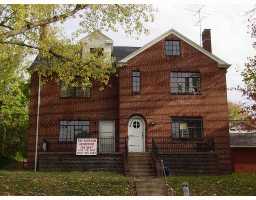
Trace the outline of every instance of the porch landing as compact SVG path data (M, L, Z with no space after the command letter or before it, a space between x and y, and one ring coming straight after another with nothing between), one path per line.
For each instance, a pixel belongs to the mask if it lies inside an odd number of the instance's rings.
M39 170L44 171L114 171L118 172L123 173L123 154L121 153L117 153L99 154L96 156L78 156L73 152L40 152L39 155Z

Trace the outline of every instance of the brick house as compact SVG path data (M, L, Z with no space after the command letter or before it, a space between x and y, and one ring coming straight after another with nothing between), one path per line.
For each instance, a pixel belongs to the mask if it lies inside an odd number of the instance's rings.
M142 47L113 46L113 40L98 31L82 39L83 49L83 55L99 49L103 54L114 56L121 67L117 73L111 79L108 86L101 92L96 84L92 88L85 90L78 88L64 88L59 81L50 80L41 88L41 96L39 130L39 167L47 165L42 161L54 154L68 153L73 159L77 159L74 150L77 137L94 137L98 138L98 155L103 161L106 156L111 157L126 154L132 152L151 152L153 148L152 142L155 140L156 145L166 164L171 168L168 159L176 154L176 161L182 158L187 159L185 168L194 162L192 158L199 156L201 161L194 165L197 169L207 164L211 156L215 158L215 166L220 174L230 172L231 168L228 127L228 114L226 80L226 72L229 64L212 54L211 45L211 35L209 29L205 29L202 34L203 48L175 30L171 29ZM31 78L30 124L28 139L28 159L32 167L35 153L35 140L37 105L38 77L35 72ZM41 152L43 141L47 142L48 147L47 152ZM38 56L31 67L43 62ZM92 160L96 163L95 158L84 156L83 160ZM121 163L124 157L120 156ZM116 164L111 162L112 167Z

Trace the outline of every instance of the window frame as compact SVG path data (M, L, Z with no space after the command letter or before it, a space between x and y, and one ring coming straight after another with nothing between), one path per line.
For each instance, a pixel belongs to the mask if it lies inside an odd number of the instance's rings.
M171 124L171 138L174 140L202 140L204 137L204 133L203 118L201 117L171 117L170 126ZM195 133L188 133L189 135L189 137L181 137L180 134L180 126L179 129L179 137L174 137L174 124L175 122L179 124L183 122L191 123L191 121L200 121L200 127L194 128L193 132L196 129L200 129L200 135L199 137L195 137ZM189 124L187 124L189 130Z
M164 55L167 57L173 57L180 56L182 55L181 48L181 41L179 40L171 39L167 39L166 41L165 39L164 46ZM173 46L174 47L173 43L172 46L171 44L169 48L170 48L168 51L167 47L167 43L170 42L178 42L179 46L179 54L173 54L173 53L174 52L178 51L177 50L176 48L174 51ZM167 55L167 51L172 52L172 53L172 54L168 54Z
M59 93L60 98L66 99L67 98L77 98L75 99L82 98L87 98L85 99L91 98L92 94L92 89L91 87L85 88L89 90L89 95L85 95L86 94L88 93L81 87L71 86L67 86L63 85L63 83L61 80L59 83ZM63 95L63 88L61 87L65 87L66 92L68 90L72 90L72 94L70 95ZM78 95L79 91L80 92L83 91L84 95L82 95Z
M91 47L90 50L90 54L94 54L98 57L104 56L104 48L102 47Z
M171 95L201 95L202 77L200 72L198 71L171 71L169 74L169 90ZM173 79L174 78L178 79L185 78L185 92L180 92L178 91L174 92L173 89L174 88L172 85L173 83L179 84L177 83L181 83L177 81L175 82L174 83ZM186 92L186 84L191 82L188 80L191 79L193 83L193 78L195 78L199 79L198 88L197 86L198 91L194 92L193 91L191 92L189 91L192 87L193 90L193 84L191 87L189 84L188 88L188 92L187 90ZM197 74L200 76L196 77L178 77L180 76L174 77L172 75L172 73L178 73L184 74L186 73Z
M59 133L58 142L61 143L68 143L75 144L77 142L77 138L79 138L79 134L76 134L76 127L85 127L87 129L85 135L81 138L85 138L90 135L90 121L88 120L70 120L63 119L59 120ZM63 126L70 127L74 126L73 127L71 132L73 131L73 133L72 133L68 132L66 136L65 134L67 133L63 133L62 135L63 135L61 138L61 132L63 130L62 128ZM73 124L72 125L68 124L62 124L62 122L70 123L73 122ZM86 123L83 125L81 124L75 125L75 123L79 123L84 122ZM68 134L70 137L67 136ZM70 131L69 129L68 131ZM73 134L75 135L72 135Z
M132 70L131 81L131 85L132 95L139 95L141 92L141 71L139 70ZM135 86L139 91L134 91L134 81L134 77L138 78L139 77L138 81L139 79L139 86ZM136 72L139 73L139 76L134 76L135 71Z

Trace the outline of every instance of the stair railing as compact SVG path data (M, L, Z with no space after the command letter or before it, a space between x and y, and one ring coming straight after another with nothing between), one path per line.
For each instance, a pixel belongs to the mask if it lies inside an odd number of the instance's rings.
M162 165L161 167L161 162L159 154L159 150L155 141L153 137L152 140L152 158L155 165L156 173L157 176L163 176Z
M166 186L167 184L168 186L166 175L166 173L163 160L161 160L161 165L164 178Z
M125 137L124 140L124 173L125 175L128 171L128 137Z
M152 140L152 155L153 161L155 164L156 172L157 176L163 177L165 182L165 186L166 185L168 189L168 193L173 196L174 194L175 196L175 192L173 188L169 186L168 181L167 183L167 178L165 169L163 160L161 159L160 158L159 148L158 147L153 137Z

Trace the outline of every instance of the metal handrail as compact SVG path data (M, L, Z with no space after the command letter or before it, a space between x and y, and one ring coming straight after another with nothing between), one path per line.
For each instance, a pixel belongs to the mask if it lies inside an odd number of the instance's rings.
M168 185L166 175L166 173L163 160L161 160L161 163L163 174L165 180L165 184Z
M154 138L152 138L152 156L155 162L157 170L157 175L163 177L165 182L166 187L167 185L168 191L170 191L173 196L175 193L174 189L171 187L169 185L167 181L166 171L165 170L164 163L162 159L160 161L159 156L159 150L157 145L155 141L154 142ZM160 165L160 170L158 167L159 163Z

